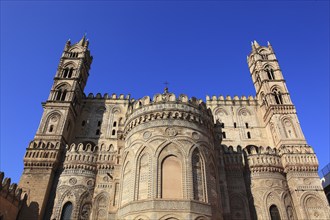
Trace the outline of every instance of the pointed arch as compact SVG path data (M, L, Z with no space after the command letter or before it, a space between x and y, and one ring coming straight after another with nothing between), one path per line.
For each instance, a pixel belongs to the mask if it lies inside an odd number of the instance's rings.
M192 154L192 163L193 191L193 199L196 200L200 201L205 202L205 174L204 172L205 168L205 163L203 158L201 154L200 153L198 148L195 148Z
M72 216L73 206L71 202L66 202L63 207L62 210L60 220L70 220Z
M283 100L282 93L281 89L277 86L273 86L271 89L272 94L274 98L276 104L283 104Z
M165 157L162 162L161 165L161 180L162 178L161 187L161 198L170 199L182 199L183 197L183 189L182 184L183 186L182 171L182 164L180 160L177 156L173 155L168 155L170 156Z
M123 205L127 203L131 200L131 191L130 189L132 188L131 183L132 176L131 165L129 161L125 164L123 171L122 191L122 195L121 204Z
M288 138L297 138L298 134L297 136L297 131L295 127L291 118L289 117L282 117L281 120L282 126L284 130L285 134L285 137Z
M151 170L152 172L151 165L151 155L144 150L143 151L139 156L137 162L137 168L138 166L137 175L137 199L140 200L146 199L151 197Z
M281 220L280 213L276 205L271 205L269 209L270 217L271 220Z

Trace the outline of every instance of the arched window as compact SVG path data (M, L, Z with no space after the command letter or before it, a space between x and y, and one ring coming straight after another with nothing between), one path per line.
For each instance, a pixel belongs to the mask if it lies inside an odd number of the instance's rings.
M272 80L275 79L274 74L274 73L273 69L266 69L267 74L268 78L268 79Z
M71 78L73 73L73 68L71 68L69 69L68 78Z
M271 220L281 220L280 215L278 208L274 205L272 205L269 210L270 212Z
M72 212L73 207L71 202L67 202L63 207L61 216L60 220L71 220Z
M273 95L275 99L276 104L283 104L283 101L281 92L276 88L274 89L273 90Z
M226 133L224 132L222 132L222 136L224 140L226 137Z
M65 101L65 100L67 93L68 85L64 85L57 87L55 91L55 94L54 99L60 101Z
M182 180L182 168L181 161L175 156L174 155L170 155L163 160L161 168L162 168L162 180L161 189L162 198L175 199L177 198L180 199L183 197Z
M247 123L245 123L247 129L248 127L249 129L249 124Z
M112 131L112 135L115 135L116 134L116 130L114 128Z
M65 101L66 96L67 92L67 90L64 90L61 96L61 100L60 98L61 101Z
M51 125L49 128L49 132L53 132L53 127L55 126Z
M203 177L203 165L201 157L198 149L195 149L192 155L192 161L193 179L193 192L194 200L203 201L204 201L204 191L203 182L204 184Z
M238 123L234 122L234 128L237 128L237 124Z
M251 139L251 135L250 132L247 132L247 138L250 139Z
M62 73L63 78L66 78L69 71L69 69L67 68L65 68Z
M113 124L113 127L116 127L117 123L116 120Z

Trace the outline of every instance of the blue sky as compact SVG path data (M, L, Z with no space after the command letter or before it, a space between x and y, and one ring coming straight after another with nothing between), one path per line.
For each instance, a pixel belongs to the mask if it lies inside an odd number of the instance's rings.
M85 93L131 94L134 99L164 91L164 80L169 82L169 90L177 94L182 93L204 99L206 95L254 95L255 93L246 62L246 57L251 51L250 41L257 40L262 46L270 41L275 51L293 101L296 106L302 129L309 144L315 148L320 164L323 168L329 161L329 1L149 1L1 1L1 140L0 169L17 183L23 170L23 158L27 145L33 138L39 124L43 110L40 103L47 99L61 54L66 41L70 38L72 42L77 42L85 32L90 41L90 49L94 59Z

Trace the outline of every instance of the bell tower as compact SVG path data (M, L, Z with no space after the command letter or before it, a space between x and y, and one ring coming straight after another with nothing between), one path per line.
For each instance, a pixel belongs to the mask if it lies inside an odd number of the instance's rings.
M261 46L255 41L251 43L252 47L252 51L247 58L248 65L256 92L256 96L260 103L263 120L267 128L269 135L273 137L274 144L278 149L281 145L300 144L306 144L306 142L297 117L295 107L292 103L288 89L277 59L270 43L266 46Z
M56 173L63 163L65 146L71 142L77 116L80 108L84 90L89 74L90 66L92 62L92 57L88 48L89 43L85 35L78 43L71 45L70 39L67 41L58 66L50 93L47 101L42 104L44 110L39 127L34 138L30 143L27 149L24 159L24 170L19 185L28 196L28 203L30 210L23 210L25 218L38 219L43 219L47 203L49 203L49 196Z

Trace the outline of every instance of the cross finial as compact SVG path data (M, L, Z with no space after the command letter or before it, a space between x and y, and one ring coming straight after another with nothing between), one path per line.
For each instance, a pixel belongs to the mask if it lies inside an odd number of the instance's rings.
M168 84L170 84L166 81L164 82L165 86L164 92L165 94L168 93Z

